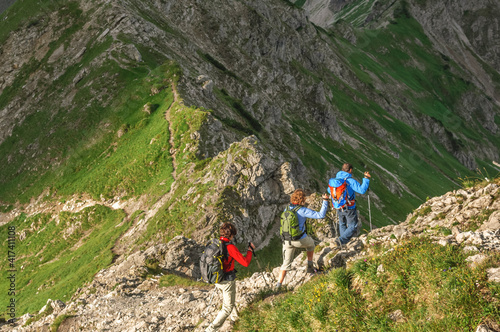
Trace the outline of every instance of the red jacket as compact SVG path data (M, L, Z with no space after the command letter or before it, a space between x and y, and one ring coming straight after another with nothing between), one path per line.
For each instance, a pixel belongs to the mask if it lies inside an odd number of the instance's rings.
M243 266L247 268L250 263L252 258L252 251L248 249L246 256L243 256L234 244L228 243L230 239L220 236L220 240L226 243L226 248L228 253L228 257L223 261L223 272L229 272L234 270L234 264L235 260Z

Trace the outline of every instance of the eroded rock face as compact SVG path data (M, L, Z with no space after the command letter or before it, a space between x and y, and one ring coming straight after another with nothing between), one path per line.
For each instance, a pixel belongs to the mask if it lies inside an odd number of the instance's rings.
M164 268L172 273L187 277L191 277L196 279L200 278L199 263L199 259L205 247L194 241L181 236L177 236L170 241L159 253L158 259Z
M432 1L426 1L424 5L414 3L411 7L411 13L423 26L427 34L434 42L436 48L473 73L477 84L488 91L489 95L498 103L500 99L498 88L493 85L490 76L479 63L476 56L485 61L498 72L500 68L500 27L499 23L500 5L496 2L483 0L474 2L466 1L455 1L447 3Z
M211 198L215 206L214 212L206 217L212 221L204 227L201 221L199 230L194 233L193 237L199 241L206 240L207 236L219 231L213 228L226 221L234 222L238 230L236 237L237 242L253 241L257 243L261 243L274 234L270 229L276 225L276 219L280 211L289 200L289 195L301 184L307 182L304 177L304 167L298 160L293 164L289 162L280 154L264 147L255 136L249 136L241 141L232 143L227 150L217 155L211 163L219 165L204 178L197 180L202 183L214 182L219 196Z
M312 124L323 136L339 142L349 139L337 122L345 120L335 104L330 86L336 82L324 80L315 81L290 64L298 63L305 70L314 72L327 70L350 88L361 91L392 115L427 135L436 136L445 147L470 169L476 167L474 157L493 159L498 156L498 147L488 145L477 151L452 145L457 138L449 135L442 124L432 119L415 113L400 96L401 85L380 81L374 74L373 84L376 89L386 93L383 98L360 81L331 44L319 37L308 16L313 6L319 16L328 11L336 13L353 1L308 1L305 5L306 10L285 10L279 4L271 2L227 3L190 1L136 2L131 0L122 2L111 1L107 4L100 4L90 18L68 43L63 43L53 50L47 45L56 41L70 22L64 25L56 13L21 31L11 33L4 45L0 63L0 92L11 84L31 57L41 61L46 57L51 68L50 72L34 65L33 73L27 78L25 86L0 112L0 143L9 135L14 127L35 111L40 100L48 95L47 83L62 76L70 66L82 65L69 84L54 98L60 100L65 110L72 107L72 101L78 91L77 85L104 62L109 60L128 65L143 62L143 56L135 44L150 48L181 64L184 74L179 86L186 105L194 105L213 110L214 115L200 132L201 142L198 157L214 157L234 142L241 140L242 135L227 128L227 124L235 121L244 126L241 116L259 123L253 130L263 130L278 147L284 139L300 140L295 134L285 135L290 129L289 118L297 118ZM486 1L471 5L459 0L449 8L441 4L410 7L413 15L441 42L442 53L453 59L451 52L446 52L446 43L465 43L458 37L447 40L441 32L455 20L462 31L473 17L473 32L462 34L478 43L476 48L479 55L491 58L491 65L498 62L497 22L495 16L491 27L478 12L490 6L495 14L498 8ZM478 119L482 126L495 135L498 129L494 119L496 113L494 102L472 90L457 107L463 106L459 115L466 120L470 118ZM103 42L109 39L113 42L89 64L83 65L82 58L91 40ZM108 98L116 83L114 77L106 77L110 87L94 93L91 100L105 106L110 102ZM494 86L486 73L480 72L479 64L470 70L494 98ZM395 141L394 137L375 124L373 131L384 140ZM142 10L156 12L149 21L136 14L138 6ZM80 7L85 15L95 5L92 1L80 1ZM23 152L29 155L37 154L36 147ZM221 100L221 94L233 101L229 105ZM128 36L134 43L124 42L120 36ZM175 29L166 29L158 22L164 22ZM378 4L371 9L377 12Z

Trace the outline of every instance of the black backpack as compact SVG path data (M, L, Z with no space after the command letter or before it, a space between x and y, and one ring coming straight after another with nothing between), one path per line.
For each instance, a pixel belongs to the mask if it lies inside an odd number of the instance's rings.
M200 258L200 263L201 281L211 284L216 284L223 280L224 277L223 264L224 259L226 259L228 255L226 245L224 242L219 239L211 239L207 244Z

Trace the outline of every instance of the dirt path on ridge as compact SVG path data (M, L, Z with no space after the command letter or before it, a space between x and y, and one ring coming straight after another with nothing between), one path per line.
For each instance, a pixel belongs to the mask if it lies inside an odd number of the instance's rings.
M172 155L173 169L172 176L173 174L174 182L176 179L176 171L177 167L176 160L176 151L174 147L173 133L173 129L171 119L171 111L174 104L178 102L179 98L175 83L172 82L171 87L172 87L173 97L173 101L165 113L165 119L168 123L169 131L169 143L171 147L170 150L170 154Z

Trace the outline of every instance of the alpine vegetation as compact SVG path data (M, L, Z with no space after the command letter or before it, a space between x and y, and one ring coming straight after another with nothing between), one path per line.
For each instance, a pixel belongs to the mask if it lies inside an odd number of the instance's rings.
M483 327L499 331L496 279L497 258L500 97L500 6L496 1L352 0L241 0L237 1L113 0L19 0L0 6L0 244L5 256L0 262L0 330L178 330L210 329L271 330L471 330ZM238 231L226 240L228 252L214 250L200 267L200 257L211 239L221 245L221 226L230 224ZM206 267L217 260L219 276L238 269L237 278L210 283ZM240 319L221 318L231 306L238 309ZM290 198L300 189L302 198L294 203ZM216 321L219 303L228 304ZM232 297L228 303L214 288Z

